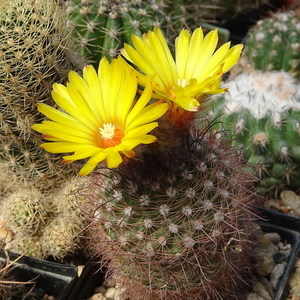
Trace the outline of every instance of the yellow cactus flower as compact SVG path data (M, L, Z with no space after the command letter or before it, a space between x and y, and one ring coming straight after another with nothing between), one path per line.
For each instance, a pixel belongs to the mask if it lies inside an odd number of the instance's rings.
M62 153L73 152L75 154L63 157L63 162L68 163L82 159L89 158L78 174L86 175L93 171L97 164L106 159L108 168L116 168L123 160L121 153L128 157L132 157L136 154L132 149L140 144L148 144L156 141L156 137L147 133L159 125L153 121L161 117L168 110L168 105L160 101L147 105L152 96L152 83L148 82L141 96L136 101L137 81L134 71L120 56L109 64L106 58L102 58L99 65L98 72L90 65L83 68L83 78L73 71L69 72L69 81L66 86L57 83L53 84L52 98L63 111L54 108L42 103L38 104L38 110L50 119L31 126L35 130L42 133L45 139L51 141L40 145L47 151L51 153Z
M176 110L176 108L180 107L188 111L196 111L199 109L202 97L208 94L216 94L225 92L226 89L220 88L221 76L236 64L240 56L243 45L239 44L230 48L230 42L223 45L217 50L218 34L217 30L210 31L204 38L202 29L198 28L191 34L186 30L182 30L175 43L175 61L160 29L155 27L153 31L143 34L142 38L132 35L132 41L134 48L126 43L122 51L122 55L136 66L143 74L136 70L140 85L145 85L145 75L154 74L156 75L153 82L154 97L163 99L172 105L170 109Z

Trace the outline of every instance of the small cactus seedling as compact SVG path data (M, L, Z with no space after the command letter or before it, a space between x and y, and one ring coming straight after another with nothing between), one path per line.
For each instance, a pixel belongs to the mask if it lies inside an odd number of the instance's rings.
M40 120L42 115L37 111L35 104L40 101L55 106L51 96L51 90L53 82L64 82L70 69L77 69L82 60L72 49L72 40L68 30L65 26L66 18L65 13L55 0L10 0L0 2L0 140L0 169L11 181L18 180L34 186L42 190L46 190L50 187L54 188L75 174L75 170L69 166L62 166L60 156L47 154L39 146L42 140L41 136L31 129L31 125Z
M243 154L246 160L254 166L255 175L259 177L262 181L258 186L264 194L267 190L273 195L284 188L295 189L299 189L300 155L300 85L290 74L283 71L264 72L260 71L255 71L248 74L241 74L226 84L230 92L216 98L212 103L212 113L213 118L220 116L224 129L231 131L234 137L234 144L240 147L244 146Z
M300 80L300 15L293 11L289 11L287 12L280 12L275 14L268 18L258 21L257 25L250 30L248 39L246 41L244 54L248 61L248 62L253 68L265 71L279 70L285 70Z
M167 24L170 22L169 18L165 15L164 10L165 5L163 1L129 1L125 0L119 1L110 0L106 1L98 0L87 1L79 0L70 0L66 2L66 9L70 14L70 19L68 23L75 26L74 34L79 43L79 50L81 54L89 59L93 63L98 63L101 57L105 56L110 59L119 55L118 50L123 47L124 42L131 43L131 34L133 33L140 36L155 26L161 27L165 31L171 30L171 25Z

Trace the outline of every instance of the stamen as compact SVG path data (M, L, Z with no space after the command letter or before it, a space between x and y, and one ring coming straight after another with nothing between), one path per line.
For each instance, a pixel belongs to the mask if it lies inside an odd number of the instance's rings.
M189 81L188 83L186 79L179 80L181 79L177 79L177 84L183 87L184 87L189 84Z
M122 139L124 136L124 132L118 128L117 128L111 123L104 123L103 126L103 128L99 128L99 132L101 137L100 140L100 147L105 149L106 148L113 147L120 144Z
M101 138L108 139L112 139L114 137L115 133L115 126L113 124L109 123L104 123L103 126L103 128L99 128L99 131L101 135Z

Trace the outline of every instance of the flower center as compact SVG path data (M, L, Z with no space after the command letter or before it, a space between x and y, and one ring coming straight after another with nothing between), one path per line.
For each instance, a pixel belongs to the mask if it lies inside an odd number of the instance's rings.
M101 134L101 138L108 139L112 139L114 137L115 131L115 126L113 124L109 123L104 123L103 126L103 128L99 128L100 134Z
M187 85L190 83L185 79L179 80L181 79L177 79L177 84L183 87L183 88Z
M123 131L117 128L111 123L104 123L103 126L103 128L99 128L99 130L101 137L101 147L105 149L106 148L112 147L116 146L120 144L122 139L124 136L124 135Z

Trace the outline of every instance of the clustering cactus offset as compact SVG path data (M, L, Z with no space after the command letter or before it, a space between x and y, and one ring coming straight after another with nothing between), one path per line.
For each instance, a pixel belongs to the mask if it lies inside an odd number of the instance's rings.
M249 211L251 176L243 171L241 167L240 155L227 146L229 142L210 132L207 127L203 130L194 129L190 134L184 135L175 128L170 128L164 133L173 139L175 145L169 151L158 153L156 146L139 160L134 160L114 171L99 168L93 176L90 189L94 189L94 193L89 195L94 211L94 220L91 224L92 246L98 251L104 266L117 277L118 282L127 289L126 293L133 299L232 299L238 295L236 287L240 285L248 272L252 246L251 235L253 215Z
M10 229L15 233L21 232L25 235L35 235L40 229L43 224L46 220L47 212L47 208L46 201L44 201L42 194L37 190L21 189L9 195L2 201L1 210L1 217L3 220L7 220L7 224Z
M77 177L63 185L63 187L50 194L45 195L38 190L23 186L16 190L5 194L1 200L1 205L0 222L7 227L7 232L11 232L12 239L6 242L5 248L18 253L26 253L26 255L38 258L46 258L50 256L61 259L68 255L77 253L83 249L82 240L78 235L86 227L87 223L86 216L81 209L86 201L84 195L80 195L79 192L85 185L86 180L82 178Z
M42 250L43 257L48 257L50 256L61 259L68 255L73 254L81 250L82 246L82 239L80 236L80 232L82 232L87 225L87 221L85 213L81 209L85 206L86 200L84 195L80 195L80 191L84 188L86 180L77 178L65 185L62 190L51 198L51 204L53 216L48 222L41 234L39 242Z
M70 70L78 70L78 66L82 67L82 58L72 50L72 40L69 33L69 29L65 28L66 16L64 11L55 0L10 0L0 2L0 139L0 171L12 181L19 180L43 190L52 189L75 174L75 170L71 166L62 166L60 157L56 155L50 155L40 148L42 137L31 129L31 125L40 120L42 115L36 110L36 102L42 102L54 105L51 95L52 83L57 82L64 82Z
M298 189L300 185L299 177L300 171L300 83L288 73L283 71L264 72L262 71L255 71L248 74L241 74L232 80L225 83L230 92L216 98L212 103L212 110L211 114L214 118L220 116L219 120L223 122L223 128L232 132L234 139L234 144L240 147L244 146L243 151L245 159L254 166L255 175L263 181L257 184L262 193L270 192L272 196L283 188Z
M42 251L42 246L40 242L40 236L38 235L32 235L34 236L24 234L23 232L17 232L14 236L12 241L10 242L12 243L7 244L5 248L15 253L26 253L26 256L33 257L38 259L42 259L46 257L45 256Z
M133 33L140 36L155 26L162 28L165 32L172 31L170 23L170 18L163 12L166 5L164 1L150 0L146 1L136 0L131 1L125 0L118 1L112 0L93 0L89 1L79 0L69 0L65 2L67 10L70 14L68 23L75 26L74 34L79 43L79 52L96 65L102 56L106 56L109 60L119 54L118 50L123 47L124 42L131 43L131 34Z
M273 14L271 17L261 20L250 30L249 35L246 41L244 54L247 59L250 66L256 69L267 71L278 70L285 70L300 80L300 15L294 11L289 11L287 12L281 12Z

